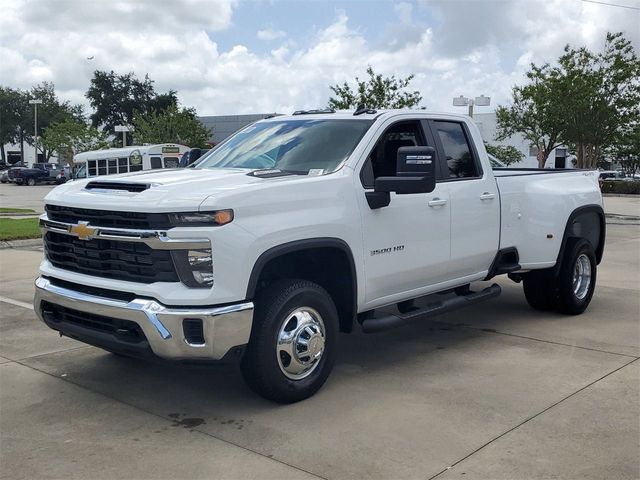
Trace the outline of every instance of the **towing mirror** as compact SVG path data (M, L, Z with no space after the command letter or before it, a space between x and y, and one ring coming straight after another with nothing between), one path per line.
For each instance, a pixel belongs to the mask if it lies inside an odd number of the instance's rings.
M379 177L375 179L374 188L375 192L393 192L400 194L429 193L435 189L436 172L435 171L437 159L436 151L433 147L423 146L415 147L399 147L397 154L396 177Z
M434 147L421 146L417 147L400 147L397 152L396 177L379 177L374 180L374 192L366 192L366 199L371 209L376 209L388 206L390 202L390 192L401 194L430 193L435 189L437 155Z

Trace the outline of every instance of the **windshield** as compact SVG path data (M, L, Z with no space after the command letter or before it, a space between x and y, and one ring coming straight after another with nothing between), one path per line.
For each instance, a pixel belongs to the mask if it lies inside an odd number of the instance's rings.
M334 171L352 152L373 122L372 120L314 120L297 119L293 120L271 121L252 125L233 136L231 139L206 155L197 163L196 168L235 168L258 169L275 169L305 174L312 170L317 174L329 173Z

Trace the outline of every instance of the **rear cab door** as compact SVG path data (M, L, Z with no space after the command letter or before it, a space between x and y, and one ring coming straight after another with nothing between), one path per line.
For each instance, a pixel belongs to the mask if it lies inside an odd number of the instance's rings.
M450 198L451 217L450 238L451 258L449 264L449 276L466 282L483 278L487 273L499 247L500 225L500 198L496 182L486 156L483 163L481 155L484 151L480 134L475 125L463 120L443 117L442 119L431 119L427 122L437 148L441 174L440 183L447 185Z

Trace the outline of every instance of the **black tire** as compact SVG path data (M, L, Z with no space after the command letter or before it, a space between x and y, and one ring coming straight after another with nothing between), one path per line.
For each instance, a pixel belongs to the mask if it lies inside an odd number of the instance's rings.
M283 280L275 283L258 294L255 300L255 312L250 340L244 355L241 366L244 379L252 390L265 398L280 403L293 403L310 397L322 387L333 368L338 330L338 315L333 301L327 292L317 284L303 280ZM318 313L324 326L324 349L319 359L313 363L315 367L302 379L291 379L285 373L285 366L281 367L281 363L286 363L286 353L280 362L277 355L284 355L276 350L280 331L291 323L298 326L298 321L295 317L285 324L290 315L304 306Z
M556 308L560 313L571 315L577 315L583 313L588 306L592 298L595 288L597 268L597 264L594 249L591 243L587 239L570 238L567 243L560 271L557 280L558 298ZM579 262L583 265L583 269L588 268L589 274L588 279L585 275L577 276L582 278L582 284L577 284L574 280Z
M34 178L28 178L26 182L27 185L30 186L35 186L36 184L36 182Z
M556 279L553 274L552 268L551 269L535 270L523 275L523 288L526 300L531 307L537 310L544 311L548 311L552 310L556 307L558 294Z

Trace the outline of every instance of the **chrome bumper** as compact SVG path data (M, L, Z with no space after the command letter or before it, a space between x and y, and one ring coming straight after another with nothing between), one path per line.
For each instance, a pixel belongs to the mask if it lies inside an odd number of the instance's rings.
M35 312L42 321L48 324L43 317L42 300L50 303L82 312L135 322L140 326L154 354L162 358L173 360L221 360L231 348L249 343L253 314L253 303L249 302L219 307L203 308L197 307L193 308L185 307L180 308L166 307L153 300L145 299L135 299L129 302L90 295L54 285L47 278L39 277L35 283L36 289L34 301ZM205 344L189 344L185 338L183 330L183 319L202 319Z

